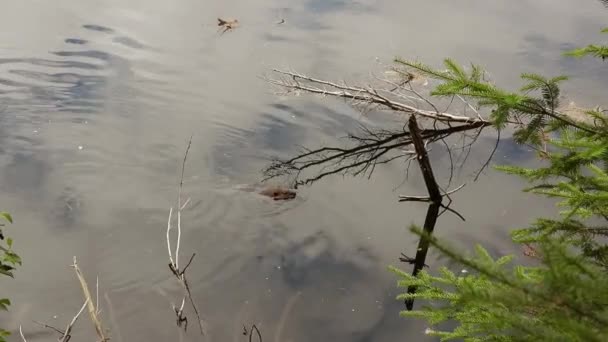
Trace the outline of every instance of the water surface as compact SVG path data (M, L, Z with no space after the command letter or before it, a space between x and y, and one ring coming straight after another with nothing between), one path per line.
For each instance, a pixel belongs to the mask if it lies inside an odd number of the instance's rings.
M293 154L299 145L330 143L355 128L361 116L344 102L305 96L281 98L260 78L274 67L291 68L317 77L365 81L371 71L380 71L396 55L437 64L445 57L483 64L498 83L515 89L520 71L574 75L564 92L580 105L602 104L607 77L599 61L573 60L559 56L565 49L600 40L599 29L608 22L608 12L601 1L395 1L373 0L230 1L34 0L6 2L0 15L0 208L12 212L17 222L9 228L24 262L15 280L1 279L3 293L14 300L10 315L3 314L0 322L14 331L22 324L29 341L45 341L53 337L32 319L63 327L83 303L78 283L69 265L75 255L92 284L98 274L104 321L115 341L243 341L242 326L257 323L267 341L424 341L425 324L398 318L403 305L393 299L399 292L386 266L397 263L400 252L413 254L417 240L406 231L409 224L423 222L425 206L397 204L398 193L423 194L424 186L415 173L404 183L404 164L379 169L372 180L335 177L303 190L295 202L275 203L233 189L239 185L258 182L267 156ZM533 216L552 211L552 205L520 192L521 181L489 171L472 184L471 173L484 162L493 141L489 133L458 177L470 184L454 198L467 223L446 215L440 219L436 234L463 247L481 241L496 255L517 252L507 239L508 228L524 225ZM206 324L207 336L198 336L193 314L187 334L179 336L170 304L179 300L180 289L167 268L165 233L168 210L175 203L180 165L187 139L193 135L183 193L193 199L183 218L182 260L194 252L198 253L189 271L192 291ZM527 161L527 154L506 141L499 150L495 162ZM215 25L217 16L237 17L243 25L236 30L219 36ZM74 339L92 338L91 324L84 318L77 324ZM447 157L438 146L433 162L438 169L447 166ZM446 263L433 253L428 262L433 268Z

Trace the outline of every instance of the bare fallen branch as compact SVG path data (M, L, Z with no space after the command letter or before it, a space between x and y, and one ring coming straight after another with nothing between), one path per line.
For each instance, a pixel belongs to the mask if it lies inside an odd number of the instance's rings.
M268 82L288 92L303 92L345 99L351 101L353 105L368 108L372 106L419 118L421 122L421 133L426 145L439 141L445 145L450 158L450 185L454 171L454 161L451 154L454 147L449 146L445 140L449 136L459 133L472 140L468 145L463 138L463 150L471 145L477 139L484 128L492 125L491 121L482 117L478 110L463 97L458 97L470 110L471 115L458 115L440 110L438 106L413 87L413 74L399 70L393 70L404 77L399 81L374 77L383 83L379 86L356 86L314 78L294 71L272 69L279 76L275 78L263 78ZM262 171L264 181L277 177L289 176L293 178L293 186L308 185L330 175L361 175L370 177L377 166L401 159L407 160L413 153L403 151L412 144L410 134L405 127L401 130L373 130L362 125L360 133L348 135L349 147L326 146L316 149L303 148L295 157L287 159L272 159L269 166ZM305 176L303 171L314 171L314 176ZM472 138L466 132L476 131ZM422 119L431 126L425 125ZM489 160L482 168L487 167Z
M409 114L413 114L439 121L454 123L486 122L490 125L490 122L483 119L457 115L441 112L437 110L425 110L414 107L389 98L383 95L377 90L373 88L366 88L354 86L341 85L336 83L310 77L296 72L273 69L274 72L286 76L292 80L265 78L269 83L274 84L286 89L299 90L315 94L328 95L368 103L376 104L392 110ZM320 86L326 86L322 89ZM302 81L308 83L301 83Z

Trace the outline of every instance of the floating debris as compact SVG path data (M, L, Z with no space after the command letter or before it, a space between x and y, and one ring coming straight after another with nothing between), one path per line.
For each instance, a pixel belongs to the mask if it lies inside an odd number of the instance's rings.
M239 21L236 19L226 19L218 18L218 26L220 27L220 31L223 28L222 34L239 26Z

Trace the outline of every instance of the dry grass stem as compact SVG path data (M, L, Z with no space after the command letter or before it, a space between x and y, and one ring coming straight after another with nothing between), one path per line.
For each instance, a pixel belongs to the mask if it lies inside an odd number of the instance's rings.
M103 327L101 321L99 317L99 303L94 303L86 281L77 263L76 257L74 257L72 267L73 267L78 278L85 298L90 318L95 328L97 336L98 336L101 342L109 340L110 339L105 336ZM98 297L98 287L97 289L97 299Z

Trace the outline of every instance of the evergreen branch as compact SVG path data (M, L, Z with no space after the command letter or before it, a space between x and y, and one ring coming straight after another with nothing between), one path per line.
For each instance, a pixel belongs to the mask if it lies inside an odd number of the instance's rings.
M431 245L436 248L444 254L454 260L480 273L492 280L505 285L526 295L534 297L546 302L553 302L553 299L549 297L541 291L537 291L519 284L505 275L502 271L488 268L488 264L473 260L465 257L461 255L437 240L437 238L429 235L416 226L413 226L409 229L414 233L428 240ZM570 310L581 317L587 318L598 324L604 325L608 325L608 317L599 316L580 307L576 303L568 302L561 302L559 305Z
M588 46L581 48L571 50L565 53L566 56L578 57L579 58L584 57L588 55L599 58L604 59L608 58L608 46L603 46L592 44L588 45Z

